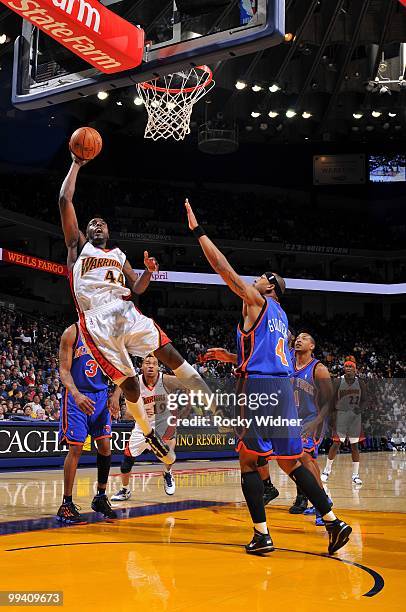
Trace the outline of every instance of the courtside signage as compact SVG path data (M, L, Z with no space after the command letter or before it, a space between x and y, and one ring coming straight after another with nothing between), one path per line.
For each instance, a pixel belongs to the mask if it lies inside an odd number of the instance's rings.
M0 0L5 5L12 10L103 73L114 73L134 68L141 64L144 51L144 31L123 19L105 7L96 0Z

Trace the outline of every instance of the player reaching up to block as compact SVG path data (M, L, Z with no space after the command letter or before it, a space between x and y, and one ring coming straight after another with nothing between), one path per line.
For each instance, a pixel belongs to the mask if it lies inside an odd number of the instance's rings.
M96 442L97 448L97 493L94 497L91 506L94 511L102 513L107 519L113 519L117 517L105 493L110 470L111 458L110 440L111 436L111 417L107 406L108 398L108 388L107 379L99 368L82 341L78 324L74 324L65 330L61 338L59 356L59 370L62 383L65 387L60 415L59 442L68 444L69 450L64 463L64 497L56 518L64 524L80 524L85 523L72 499L73 486L78 464L87 435L91 435Z
M67 263L72 292L79 315L80 329L83 340L100 369L115 383L120 386L124 394L128 409L140 427L154 454L164 463L171 464L175 461L175 454L152 428L143 405L138 382L130 355L142 357L152 353L174 373L185 388L202 393L203 398L208 397L210 390L193 367L184 360L166 335L153 320L143 315L130 300L131 293L142 294L150 283L151 275L158 270L157 262L145 252L144 257L145 271L140 277L135 273L126 256L118 247L107 249L109 234L107 223L101 218L94 218L88 223L85 236L79 229L73 201L78 171L87 162L79 160L72 155L73 163L62 185L59 198L59 206L66 246L68 250Z
M299 421L290 379L293 370L288 348L288 319L280 304L285 288L285 281L275 273L267 272L262 275L251 286L243 281L231 266L225 257L208 237L198 224L188 199L185 203L189 227L198 239L203 252L214 271L220 275L231 290L243 300L241 323L237 329L238 363L237 373L242 380L246 403L243 408L246 416L250 407L251 397L259 398L259 393L264 394L260 409L255 405L258 417L275 416L288 425L275 426L271 424L266 427L258 425L258 419L252 419L253 423L241 437L237 446L240 461L242 490L254 525L254 537L246 547L246 553L261 555L275 550L268 530L263 497L264 490L262 480L258 471L258 457L275 458L281 468L304 492L323 517L329 537L328 553L332 554L347 544L352 528L332 513L327 496L312 473L297 460L303 455Z

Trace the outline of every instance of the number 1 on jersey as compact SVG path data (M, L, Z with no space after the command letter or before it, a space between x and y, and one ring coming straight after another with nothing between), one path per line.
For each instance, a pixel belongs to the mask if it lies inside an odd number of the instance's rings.
M283 365L287 367L289 365L285 354L285 341L283 337L280 337L278 341L276 348L276 354L280 359Z

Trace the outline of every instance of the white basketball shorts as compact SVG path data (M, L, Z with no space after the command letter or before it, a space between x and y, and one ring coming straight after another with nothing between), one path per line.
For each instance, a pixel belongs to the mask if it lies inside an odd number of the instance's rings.
M142 454L146 450L150 450L150 446L146 441L143 433L139 426L135 424L128 443L125 449L125 455L135 458ZM160 434L164 441L172 440L176 434L176 428L165 423L161 419L160 423L151 422L151 426Z
M83 340L101 370L115 383L122 382L125 378L135 376L135 372L130 355L144 357L161 347L171 342L166 335L152 319L145 316L136 308L132 302L119 299L110 303L80 314L80 328Z

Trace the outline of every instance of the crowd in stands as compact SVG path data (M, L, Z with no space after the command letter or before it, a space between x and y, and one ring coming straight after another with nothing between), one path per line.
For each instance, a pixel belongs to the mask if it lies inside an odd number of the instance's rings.
M317 245L346 248L387 249L403 248L406 228L388 212L378 219L368 212L368 223L363 212L353 208L351 212L351 223L348 222L348 214L332 206L327 207L314 196L311 203L300 202L291 198L288 193L281 195L269 195L257 193L209 190L202 185L183 186L127 179L120 180L106 177L93 177L86 170L78 181L75 200L79 221L84 224L88 221L89 210L106 217L112 230L119 232L131 232L157 234L189 235L184 216L183 203L186 196L190 199L201 223L210 229L212 237L245 241L294 243L304 245ZM23 178L18 174L2 174L0 185L0 206L31 216L35 213L35 217L59 225L57 199L63 177L58 175L28 174Z
M406 341L406 331L400 331L395 322L375 322L348 315L338 317L328 320L309 314L296 323L296 333L306 330L311 332L317 344L315 353L328 367L333 376L341 376L345 355L350 354L356 358L359 376L368 383L370 399L367 413L363 417L367 441L373 451L381 439L390 440L392 436L406 441L406 362L402 351ZM46 325L42 323L41 318L0 307L0 421L18 418L46 421L58 421L63 390L58 373L58 351L60 335L67 322L48 320ZM235 341L229 319L230 315L226 312L217 316L197 317L180 315L160 318L160 323L185 357L204 377L217 378L231 374L232 365L213 362L202 363L201 357L209 347L220 346L235 352Z

